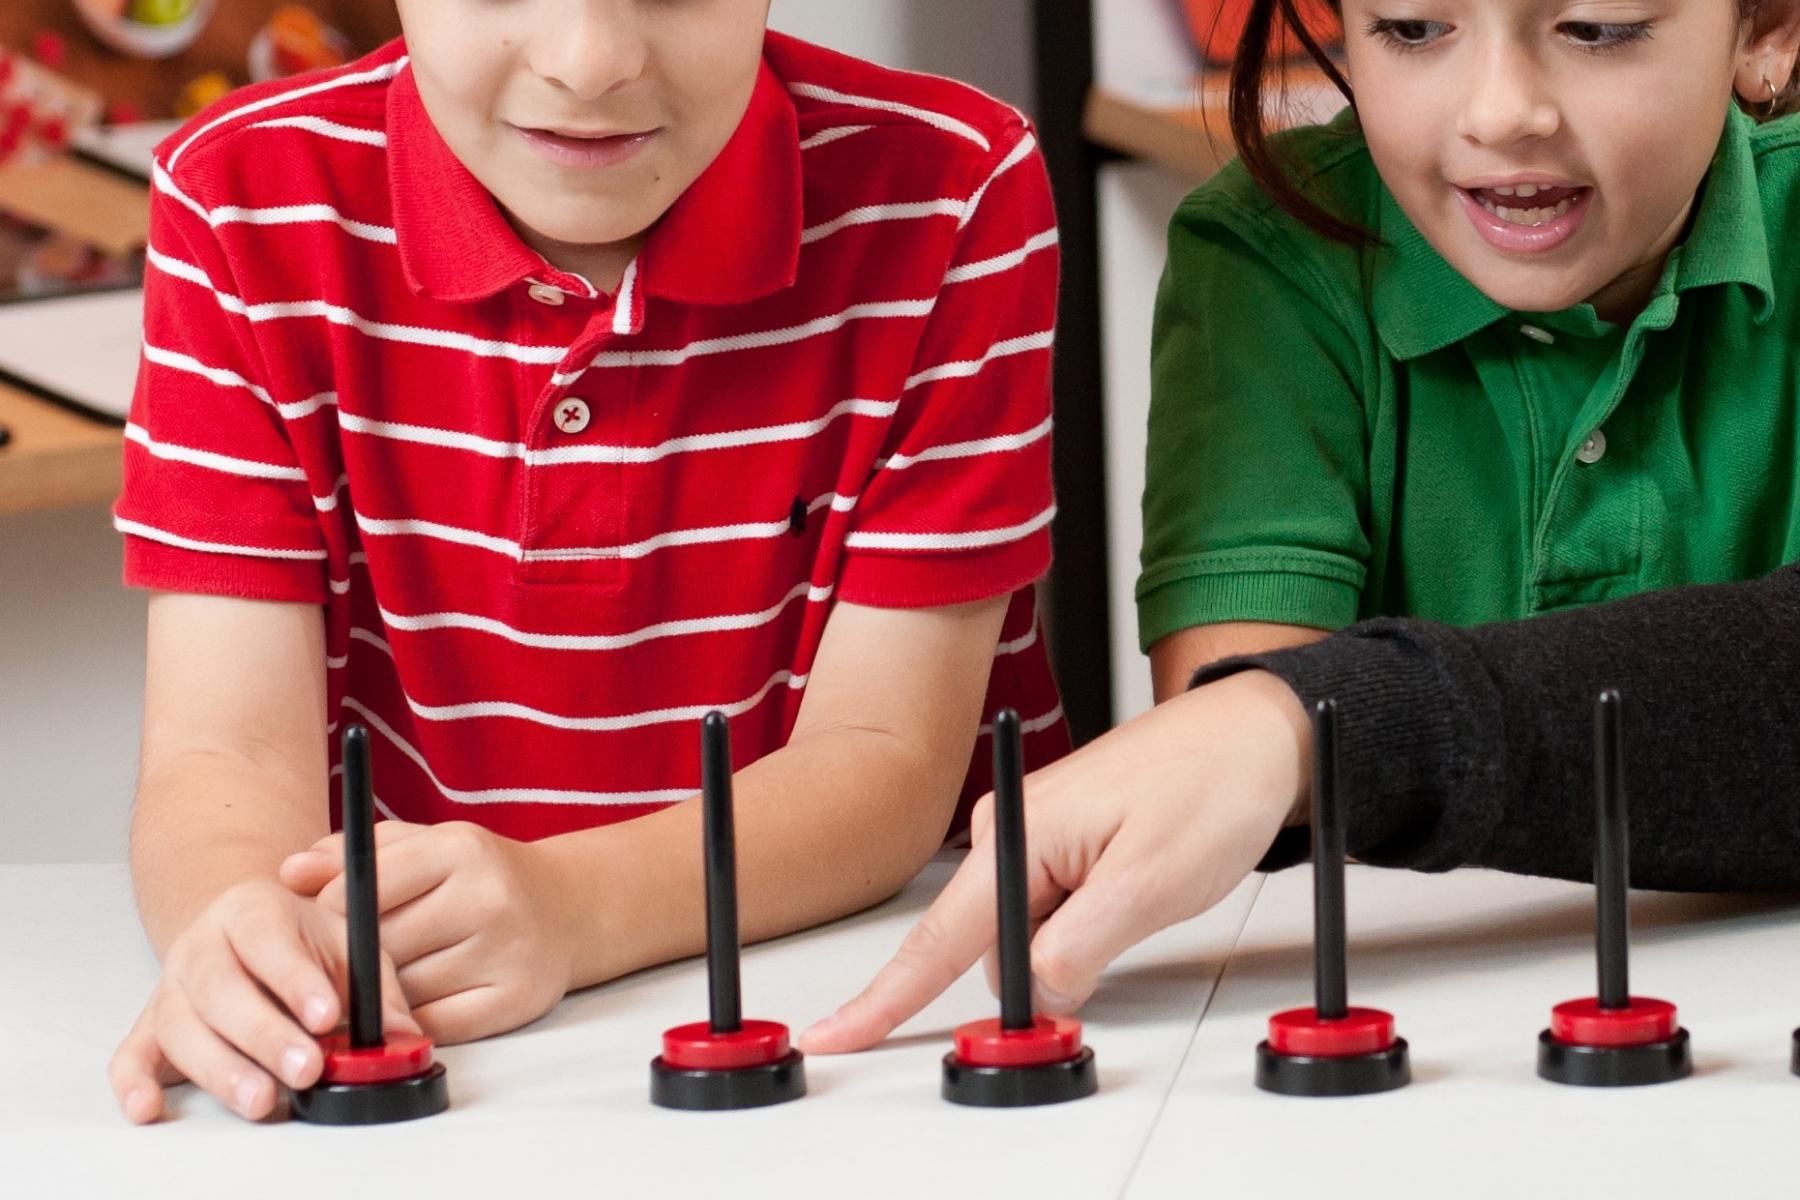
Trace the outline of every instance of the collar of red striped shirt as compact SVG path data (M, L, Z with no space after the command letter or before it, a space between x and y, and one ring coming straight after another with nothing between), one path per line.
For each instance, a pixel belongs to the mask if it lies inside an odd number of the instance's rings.
M721 305L749 302L790 286L796 279L803 226L803 186L797 115L791 96L765 60L744 118L723 151L654 227L639 256L638 284L645 294L686 303ZM387 101L390 183L398 248L407 281L415 293L451 303L486 299L530 277L544 277L546 264L510 227L492 196L451 152L427 114L409 69L394 78Z

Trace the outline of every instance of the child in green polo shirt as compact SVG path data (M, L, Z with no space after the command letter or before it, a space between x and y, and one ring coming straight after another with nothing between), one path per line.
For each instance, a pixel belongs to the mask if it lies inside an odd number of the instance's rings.
M1041 1006L1063 1012L1088 997L1109 959L1155 929L1210 907L1255 867L1291 863L1308 812L1312 741L1303 701L1336 697L1353 857L1432 871L1468 864L1579 878L1592 862L1587 719L1598 690L1619 687L1630 706L1635 880L1646 886L1725 888L1800 884L1799 700L1800 568L1746 584L1800 558L1800 119L1794 119L1800 0L1334 0L1348 37L1344 75L1310 46L1353 104L1333 123L1269 138L1261 128L1265 46L1296 13L1291 0L1253 0L1231 90L1241 158L1187 198L1175 216L1157 313L1139 619L1160 706L1029 780L1034 914L1054 911L1032 943ZM811 1051L850 1050L877 1040L992 944L991 858L978 844L965 869L868 992L802 1040Z

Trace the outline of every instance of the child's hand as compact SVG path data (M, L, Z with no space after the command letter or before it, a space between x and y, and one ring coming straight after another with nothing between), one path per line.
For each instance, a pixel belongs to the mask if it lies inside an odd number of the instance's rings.
M331 1031L339 1021L347 975L344 918L274 883L243 883L222 894L169 946L160 983L109 1065L109 1079L123 1113L136 1124L153 1121L163 1112L163 1088L188 1078L248 1119L263 1119L276 1109L278 1098L276 1080L298 1089L316 1083L324 1063L314 1035ZM418 1032L401 999L392 963L383 956L385 1027L392 1031Z
M558 889L537 845L506 839L473 824L459 822L425 826L387 820L376 825L378 894L382 945L397 965L400 986L423 1031L440 1043L462 1042L511 1030L548 1012L569 989L573 959L570 923L563 915ZM315 896L326 909L341 913L344 907L342 835L333 835L282 863L280 879L301 896Z
M1254 868L1297 803L1310 755L1310 735L1299 700L1278 678L1261 672L1245 672L1167 702L1026 780L1029 912L1038 927L1031 949L1035 1004L1041 1011L1067 1015L1088 999L1110 961L1145 936L1217 904ZM971 853L892 959L860 995L802 1035L799 1047L810 1054L860 1050L878 1042L961 976L996 941L995 873L990 796L975 809Z

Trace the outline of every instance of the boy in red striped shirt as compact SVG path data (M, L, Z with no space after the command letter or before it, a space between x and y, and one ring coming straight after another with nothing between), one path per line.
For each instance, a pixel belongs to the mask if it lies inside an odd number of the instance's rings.
M121 1108L137 1122L160 1114L163 1084L189 1078L253 1119L319 1075L315 1035L338 1021L342 978L340 848L329 832L335 733L351 722L373 730L390 1023L452 1042L509 1030L546 1012L566 991L699 951L704 940L696 805L698 719L713 708L733 718L744 934L760 939L830 920L892 895L939 846L959 806L983 792L983 715L1008 705L1024 713L1032 766L1067 746L1031 598L1050 556L1049 367L1056 284L1056 228L1041 160L1025 119L969 87L877 68L765 31L767 1L400 0L405 39L341 70L235 93L157 151L144 353L116 522L126 538L126 582L153 590L143 758L131 845L139 905L166 973L110 1069Z

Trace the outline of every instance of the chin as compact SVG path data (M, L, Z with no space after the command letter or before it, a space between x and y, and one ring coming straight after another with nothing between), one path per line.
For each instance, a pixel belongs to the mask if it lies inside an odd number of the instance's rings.
M568 245L608 245L623 242L640 236L655 222L657 214L616 213L595 213L537 212L514 210L521 220L543 237Z
M1561 311L1585 300L1595 289L1561 279L1521 278L1516 274L1509 278L1493 277L1501 273L1465 274L1479 291L1498 304L1514 311L1544 313Z

